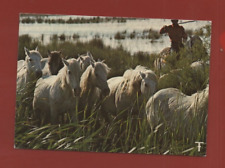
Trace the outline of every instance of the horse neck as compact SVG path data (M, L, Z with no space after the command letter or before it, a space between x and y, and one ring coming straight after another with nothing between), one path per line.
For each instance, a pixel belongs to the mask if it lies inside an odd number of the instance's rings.
M62 67L63 69L64 65L61 59L60 62L58 66L58 72Z
M141 80L142 80L139 74L139 73L136 72L135 77L134 75L132 80L129 79L128 89L128 93L131 95L132 95L136 96L138 92L139 97L141 94Z
M28 69L28 65L26 61L25 60L24 69L24 73L25 81L26 83L31 81L36 79L35 78L35 76L34 78L35 74L33 74L33 72Z
M95 88L93 84L92 75L93 68L92 67L88 67L82 75L81 77L80 86L82 91L81 92L82 95L87 94L89 92L94 90Z

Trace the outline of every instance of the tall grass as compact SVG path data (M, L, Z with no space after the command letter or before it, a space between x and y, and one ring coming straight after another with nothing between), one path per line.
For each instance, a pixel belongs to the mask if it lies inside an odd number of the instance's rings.
M126 113L126 117L121 117L127 111L123 111L116 115L110 123L106 122L100 114L101 112L99 109L91 110L91 115L87 118L82 119L77 123L69 123L62 125L45 125L41 127L36 127L34 120L30 119L30 113L23 113L23 118L17 119L15 129L15 148L36 149L61 150L88 151L97 152L108 152L131 153L180 155L199 156L204 156L206 153L206 147L204 144L200 152L197 151L196 141L206 142L206 136L207 112L199 116L195 116L184 128L182 121L177 122L177 127L172 128L168 125L161 123L156 127L154 131L151 131L149 124L145 115L141 114L137 115L133 115L130 112ZM19 116L23 109L17 108L17 116ZM144 104L142 104L142 108L146 105ZM84 111L79 112L84 114Z
M201 109L202 113L197 113L185 126L182 120L177 120L176 127L171 127L162 120L152 131L144 113L146 101L140 102L138 111L134 113L126 110L119 112L116 116L112 116L109 122L105 119L104 115L111 115L107 114L102 115L100 108L96 106L91 109L90 115L86 116L86 109L78 112L77 108L73 111L77 117L80 113L82 117L79 121L72 123L68 118L66 124L37 126L37 121L33 114L32 106L33 96L33 89L29 86L17 93L16 105L15 134L15 148L32 149L63 150L102 152L136 153L147 154L178 155L193 156L202 156L206 155L206 145L202 145L201 151L198 153L196 141L206 142L207 118L207 109ZM153 63L158 54L148 54L143 52L139 52L133 55L126 51L121 46L115 49L104 45L102 40L97 38L85 43L80 42L72 43L67 41L61 42L54 38L48 45L44 45L38 41L33 40L29 35L24 35L19 38L19 50L18 59L22 59L25 57L23 49L24 46L31 49L35 48L38 44L39 50L43 57L47 57L47 50L61 50L65 58L73 57L77 58L79 54L83 54L90 50L95 60L99 59L104 60L108 66L112 69L109 75L109 77L122 75L125 70L132 68L140 64L153 70ZM200 49L195 49L196 54L194 58L190 58L188 51L181 51L181 60L176 60L173 55L167 59L167 64L169 68L162 73L169 73L174 69L183 69L179 73L174 75L174 80L171 76L160 83L159 88L170 87L169 81L175 82L183 92L190 94L199 90L203 89L208 81L208 69L202 70L196 73L188 68L188 65L191 61L201 59L206 60L210 57L202 53ZM175 81L176 76L179 76L177 83Z

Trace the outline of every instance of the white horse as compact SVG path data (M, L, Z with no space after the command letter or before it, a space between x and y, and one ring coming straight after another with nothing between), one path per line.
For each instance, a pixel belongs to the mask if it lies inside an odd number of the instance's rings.
M59 123L59 116L67 112L72 112L75 110L76 104L75 98L79 96L81 90L80 87L80 76L81 72L79 64L76 59L70 59L69 61L63 60L64 66L57 75L53 75L48 77L44 77L39 79L36 84L36 88L34 93L34 97L33 104L34 113L41 123L45 123L51 121L52 124L56 124ZM73 113L72 117L73 121L74 119Z
M91 53L89 52L87 52L87 53L83 55L79 55L78 59L77 59L80 65L82 72L84 72L90 64L91 62L95 62Z
M189 39L186 43L186 45L191 51L193 47L197 45L199 45L203 47L203 42L201 38L197 35L191 36L190 34Z
M152 131L157 126L163 123L168 125L172 127L177 125L176 124L178 120L180 122L178 123L186 124L188 120L193 118L196 114L207 111L208 98L209 90L209 86L207 86L203 91L195 93L190 96L183 94L180 90L173 88L169 88L163 89L154 94L148 101L146 105L146 109L147 119L150 124Z
M169 47L164 48L159 54L159 58L158 56L154 61L154 69L157 73L158 72L166 67L166 58L170 55L171 51L171 48Z
M157 88L157 78L155 73L151 70L143 66L138 65L137 67L136 65L135 71L137 71L137 73L140 73L142 77L141 86L141 91L142 95L145 95L143 96L148 97L154 94ZM123 75L126 76L126 73Z
M61 51L48 51L48 58L44 58L41 60L42 66L43 77L44 76L57 75L59 70L64 66L62 60L62 56Z
M102 104L102 109L103 113L108 113L114 115L115 115L122 111L127 110L131 110L135 112L139 111L138 110L138 104L141 106L145 98L147 101L149 97L155 93L157 86L157 80L156 76L154 72L142 66L138 66L134 69L130 69L124 72L123 76L121 77L115 77L108 80L108 84L110 89L110 93Z
M189 66L194 70L204 70L207 66L208 68L210 64L209 61L206 61L206 62L202 60L199 60L194 62Z
M42 76L41 65L41 61L42 57L37 48L34 50L28 50L25 46L24 51L25 49L25 56L26 54L25 60L19 60L17 64L17 91L22 88L26 86L28 84L26 83L32 82L36 80Z
M79 108L80 110L84 110L85 107L87 107L87 113L89 113L94 104L101 98L105 97L110 91L107 82L107 75L110 70L110 69L105 63L101 62L91 62L91 66L90 64L82 75L81 78L80 87L81 85L81 93L79 103Z

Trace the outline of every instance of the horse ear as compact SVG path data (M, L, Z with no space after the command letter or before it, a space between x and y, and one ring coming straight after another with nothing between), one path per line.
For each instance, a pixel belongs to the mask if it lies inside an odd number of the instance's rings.
M90 58L94 60L92 54L91 55L90 51L88 51L87 54Z
M142 79L144 79L146 75L144 73L140 72L139 73Z
M38 45L35 50L38 51Z
M29 56L30 55L30 51L25 47L24 46L25 55Z
M82 61L85 59L81 56L77 57Z
M64 59L62 59L63 64L67 66L68 68L69 64L65 59Z

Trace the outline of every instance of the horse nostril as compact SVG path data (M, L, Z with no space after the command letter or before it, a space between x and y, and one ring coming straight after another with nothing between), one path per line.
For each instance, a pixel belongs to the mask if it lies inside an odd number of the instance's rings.
M51 70L51 74L53 75L57 75L57 72L55 70Z
M74 90L74 94L75 96L79 96L81 92L81 88L79 87L80 88L75 88Z

